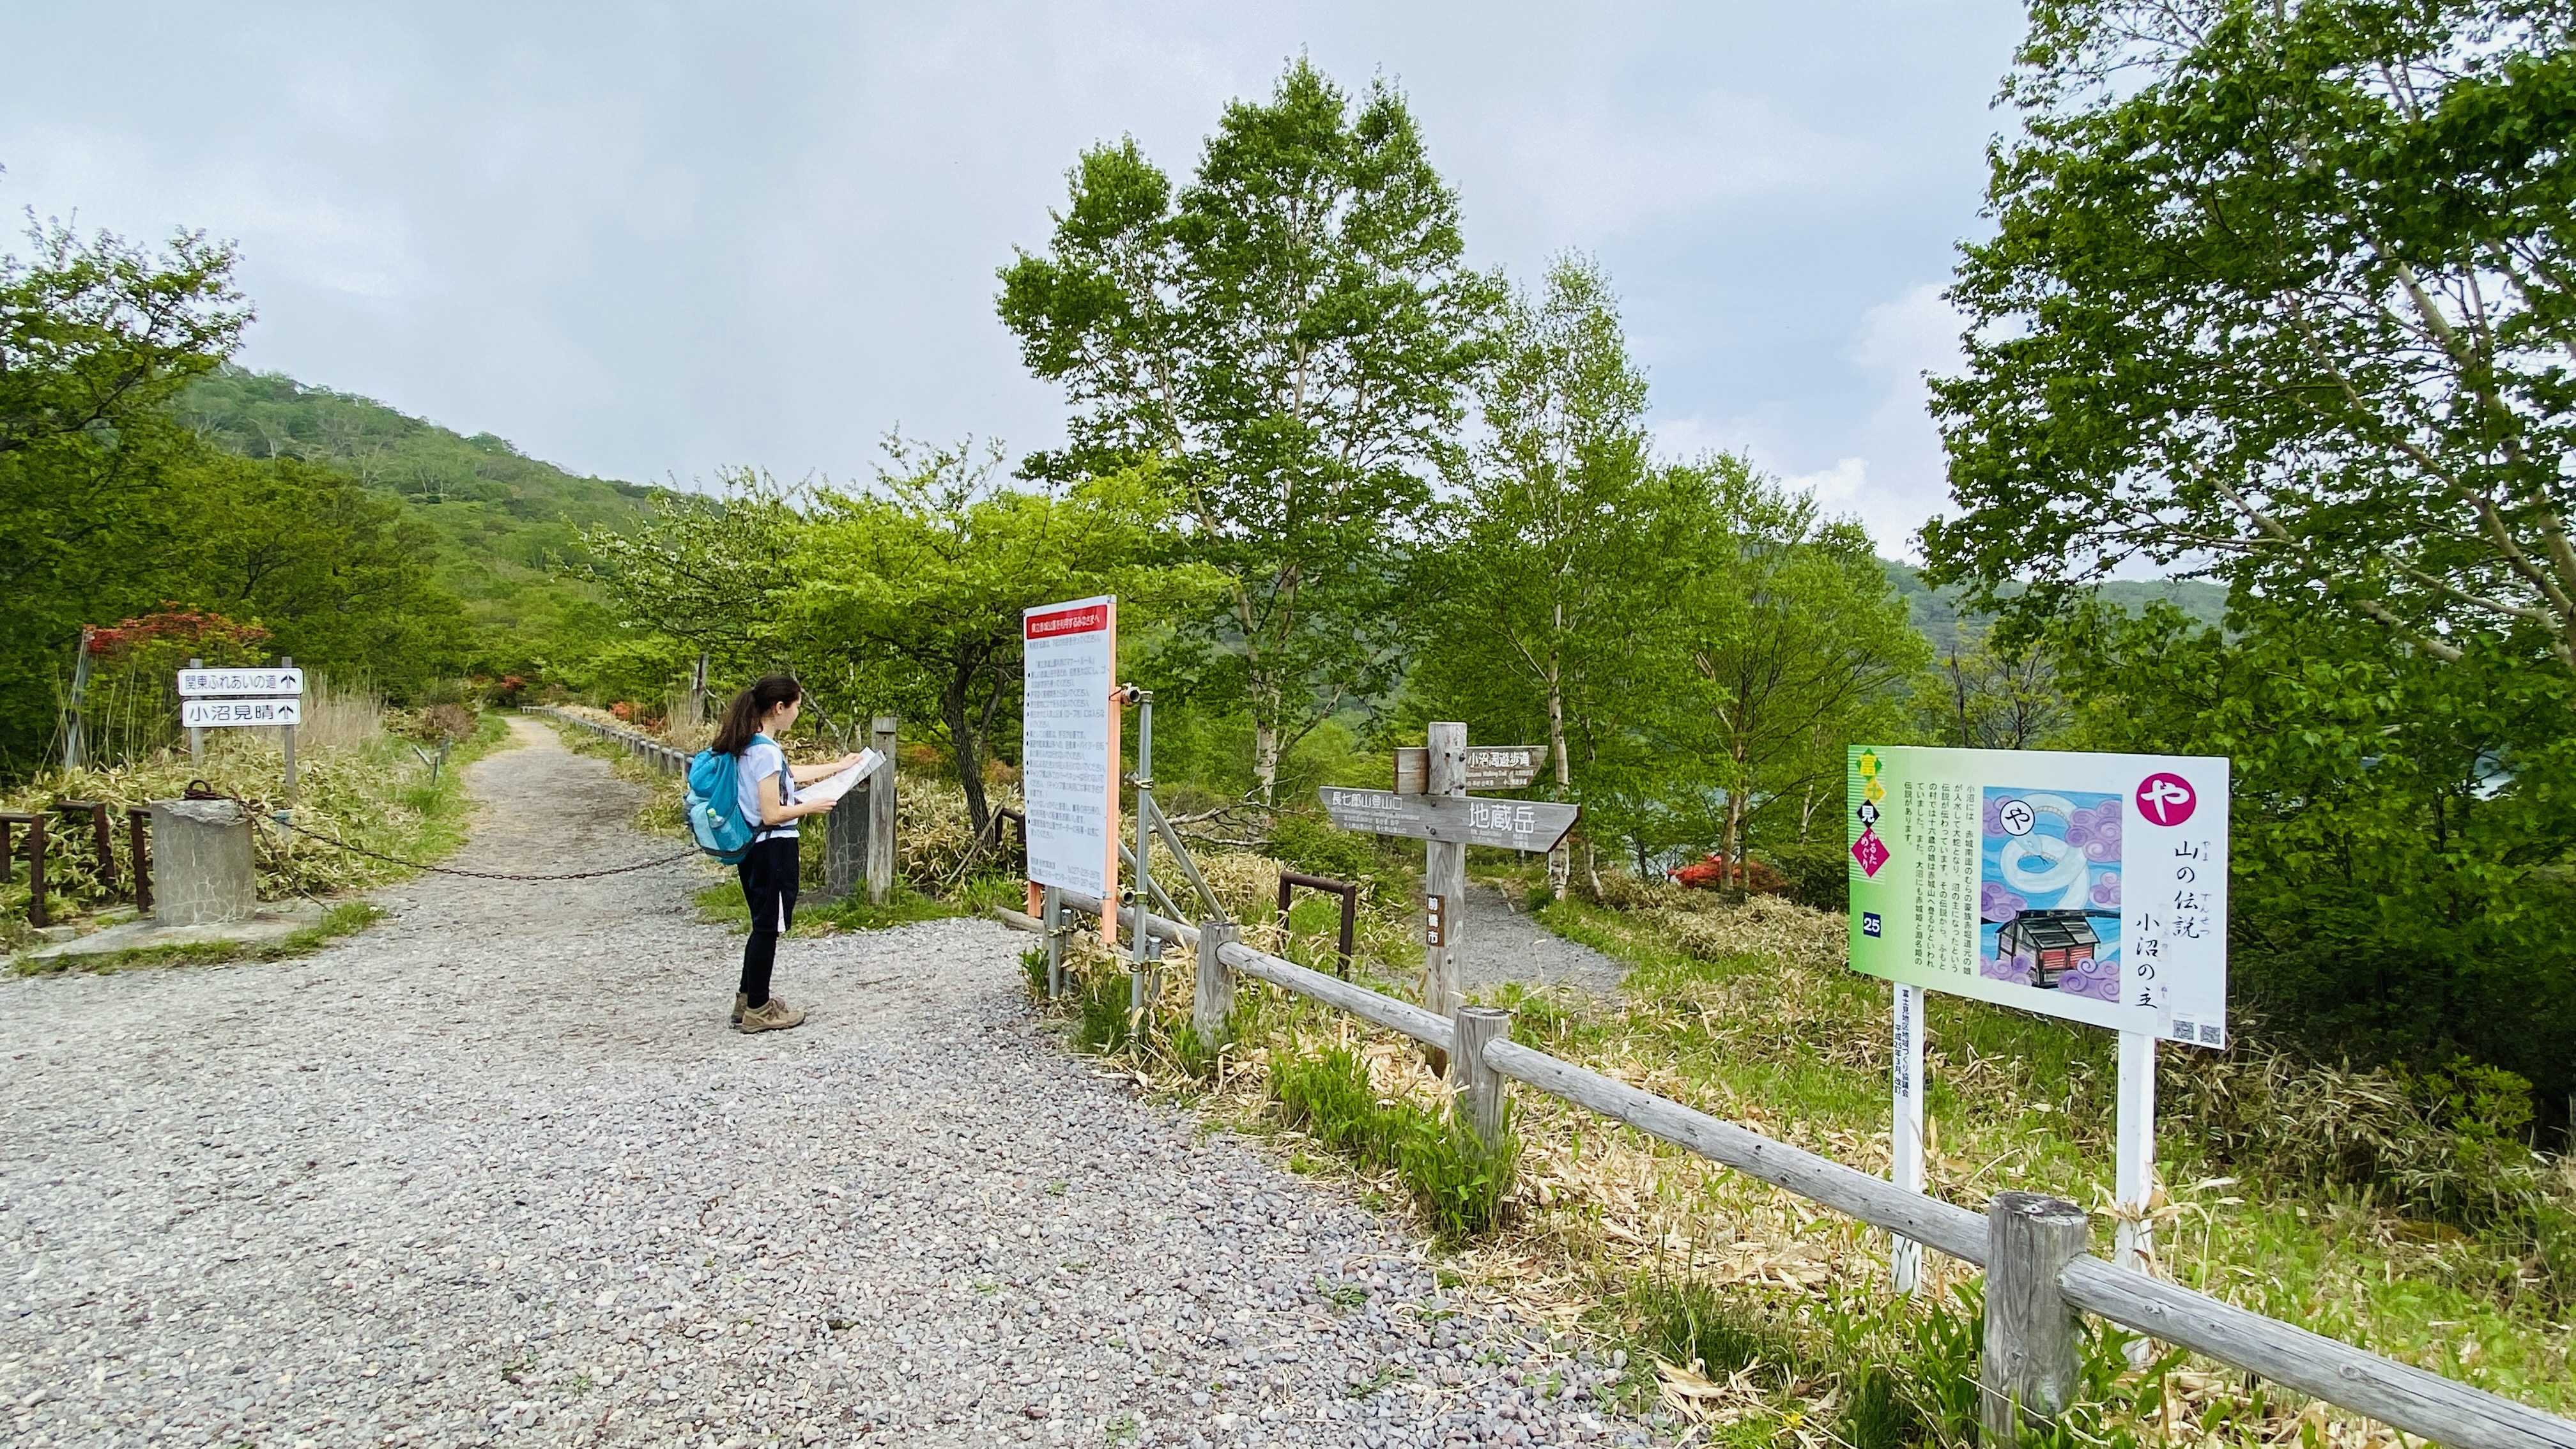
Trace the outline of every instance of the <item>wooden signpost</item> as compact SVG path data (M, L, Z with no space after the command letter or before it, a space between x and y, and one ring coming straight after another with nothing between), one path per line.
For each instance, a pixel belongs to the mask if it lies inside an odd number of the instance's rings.
M1463 997L1456 954L1461 946L1465 848L1472 844L1527 851L1551 851L1579 819L1580 807L1559 802L1468 799L1468 791L1523 788L1534 780L1546 751L1534 746L1468 747L1463 722L1433 722L1428 726L1426 747L1396 751L1394 790L1325 787L1319 796L1333 824L1352 831L1424 839L1426 852L1424 933L1426 968L1423 1007L1444 1017L1455 1016ZM1446 1071L1445 1058L1433 1051L1435 1069Z
M1548 754L1545 746L1473 746L1466 750L1464 788L1470 792L1520 789L1534 783ZM1394 794L1418 796L1427 793L1428 748L1400 747L1395 751Z
M1329 786L1321 792L1323 804L1334 824L1345 829L1367 833L1540 852L1552 849L1579 817L1578 806L1546 801L1491 801L1433 795L1397 795L1390 792Z
M296 797L295 729L302 715L303 671L292 666L291 658L281 657L278 666L206 669L195 660L177 675L177 692L181 696L182 724L189 732L192 761L202 756L202 729L238 727L279 727L286 803L292 805Z

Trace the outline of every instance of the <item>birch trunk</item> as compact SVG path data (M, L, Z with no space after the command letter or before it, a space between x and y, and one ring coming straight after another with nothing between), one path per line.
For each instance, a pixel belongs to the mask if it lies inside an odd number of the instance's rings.
M1549 693L1549 743L1553 760L1558 799L1567 799L1570 793L1570 761L1565 731L1561 680L1552 672ZM1550 851L1548 862L1548 882L1553 897L1560 901L1567 898L1570 883L1571 845L1569 839L1561 839Z

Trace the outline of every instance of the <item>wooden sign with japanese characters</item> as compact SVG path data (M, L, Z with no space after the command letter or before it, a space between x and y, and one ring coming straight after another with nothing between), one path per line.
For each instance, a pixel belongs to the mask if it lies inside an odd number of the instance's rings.
M1540 852L1551 850L1579 818L1579 807L1555 802L1473 799L1462 796L1406 795L1357 788L1327 787L1321 791L1321 801L1335 826L1367 833Z

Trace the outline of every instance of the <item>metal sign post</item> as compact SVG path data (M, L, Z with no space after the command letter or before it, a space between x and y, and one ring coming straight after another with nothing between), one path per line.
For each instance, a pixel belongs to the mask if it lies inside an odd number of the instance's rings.
M297 802L297 772L295 746L296 730L296 715L301 711L291 711L281 721L281 744L284 784L284 802L290 808ZM280 668L282 673L293 673L291 657L280 655ZM301 675L294 674L298 693L301 693Z
M1159 995L1159 964L1162 940L1143 928L1144 917L1153 910L1154 890L1150 869L1150 855L1155 809L1152 799L1152 692L1129 685L1124 694L1137 707L1138 718L1137 766L1133 778L1136 802L1133 870L1138 924L1131 937L1131 1013L1145 1012Z
M1923 987L1898 984L1894 989L1894 1104L1891 1176L1897 1186L1911 1192L1922 1193L1925 1183L1923 1128ZM1894 1239L1890 1260L1895 1291L1910 1296L1921 1288L1922 1244L1901 1236Z

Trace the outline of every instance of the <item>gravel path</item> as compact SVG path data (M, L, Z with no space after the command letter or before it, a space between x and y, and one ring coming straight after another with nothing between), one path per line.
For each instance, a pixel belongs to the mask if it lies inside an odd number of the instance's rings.
M424 879L385 899L397 919L300 961L27 979L0 991L0 1406L16 1446L470 1444L1384 1444L1637 1442L1592 1396L1614 1371L1558 1352L1508 1313L1437 1289L1419 1247L1393 1225L1128 1092L1040 1032L1018 984L1020 938L982 921L786 943L780 989L815 1013L804 1029L745 1038L723 1028L738 945L687 908L704 868L692 863L572 886ZM624 828L635 792L525 720L520 744L473 769L486 812L460 865L565 870L649 857L665 848Z
M1592 948L1560 937L1532 920L1499 888L1488 883L1470 882L1463 914L1462 979L1465 990L1472 992L1511 981L1531 985L1569 984L1597 996L1616 1000L1627 969L1624 964Z

